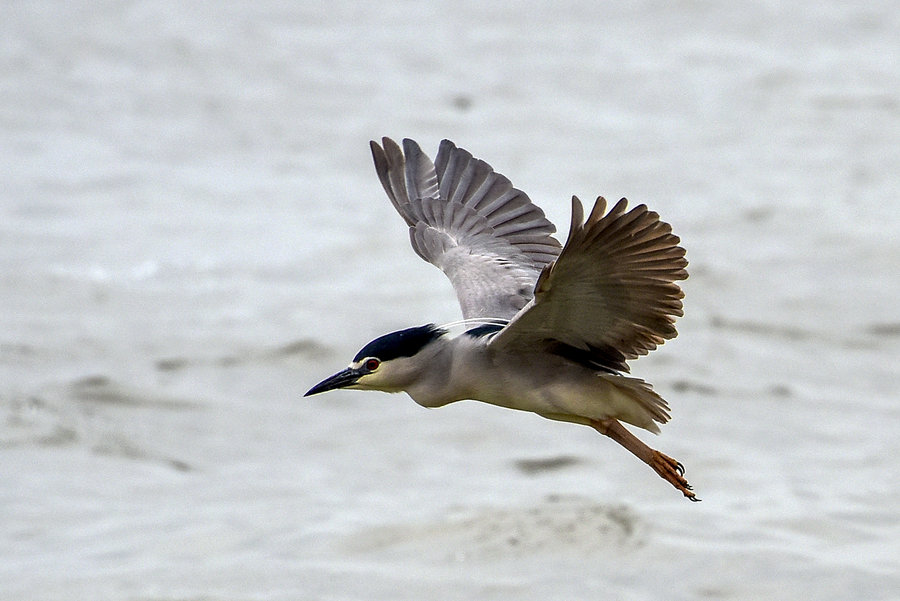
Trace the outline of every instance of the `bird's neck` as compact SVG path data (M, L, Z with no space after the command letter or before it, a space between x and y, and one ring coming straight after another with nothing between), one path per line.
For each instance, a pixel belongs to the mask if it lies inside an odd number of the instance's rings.
M406 388L406 392L420 405L427 407L439 407L455 401L472 398L472 392L467 384L472 381L467 372L474 365L480 365L484 362L478 360L478 355L485 351L483 342L462 335L454 337L446 336L433 342L434 348L430 349L432 356L413 383Z

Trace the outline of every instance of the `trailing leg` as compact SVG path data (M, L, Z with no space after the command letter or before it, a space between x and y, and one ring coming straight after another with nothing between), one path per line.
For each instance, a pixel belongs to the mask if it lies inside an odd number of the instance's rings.
M683 493L685 497L692 501L701 501L695 495L684 476L684 468L681 463L656 450L649 447L630 432L619 422L615 419L608 419L604 420L591 420L590 425L600 433L614 440L648 465L659 475Z

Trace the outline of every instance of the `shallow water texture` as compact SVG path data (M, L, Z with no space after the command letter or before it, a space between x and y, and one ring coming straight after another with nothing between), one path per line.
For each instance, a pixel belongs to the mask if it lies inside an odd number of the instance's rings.
M896 599L900 588L900 373L900 200L900 14L894 3L605 3L284 3L264 2L14 2L0 20L0 158L0 557L0 599L153 601L506 599ZM659 437L641 438L683 462L703 503L690 503L624 450L588 429L470 402L427 412L404 396L344 391L302 399L309 386L342 367L366 341L392 329L459 318L455 297L441 273L417 258L374 173L366 142L384 135L416 138L431 155L445 136L486 159L540 204L566 235L570 194L647 202L681 235L691 263L680 337L632 366L670 401L674 418Z

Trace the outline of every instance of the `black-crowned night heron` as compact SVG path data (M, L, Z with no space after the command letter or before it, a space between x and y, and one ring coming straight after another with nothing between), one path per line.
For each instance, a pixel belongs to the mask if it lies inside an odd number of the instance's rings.
M552 235L556 229L528 197L484 162L444 139L433 164L413 140L403 140L403 150L392 140L384 137L381 145L370 143L376 170L387 195L408 225L413 248L420 257L440 268L452 282L464 315L462 334L452 335L449 326L424 325L386 334L365 345L345 369L311 388L306 396L338 388L406 392L420 405L435 408L464 398L535 413L546 418L591 426L630 451L691 500L696 500L679 462L649 447L628 431L621 421L657 434L669 417L667 404L646 381L625 375L630 369L625 361L637 358L676 336L675 317L682 315L683 293L675 281L687 278L685 253L669 226L643 204L626 211L627 201L622 198L608 213L606 201L600 197L585 222L581 202L573 196L570 233L564 247Z

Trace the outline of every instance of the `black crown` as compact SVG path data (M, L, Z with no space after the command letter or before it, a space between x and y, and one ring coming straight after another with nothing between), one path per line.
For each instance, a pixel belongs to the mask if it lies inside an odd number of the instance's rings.
M414 327L390 333L375 339L364 346L354 358L355 363L367 357L375 357L382 361L387 361L401 357L410 357L415 355L426 345L447 333L447 330L440 328L434 324Z

